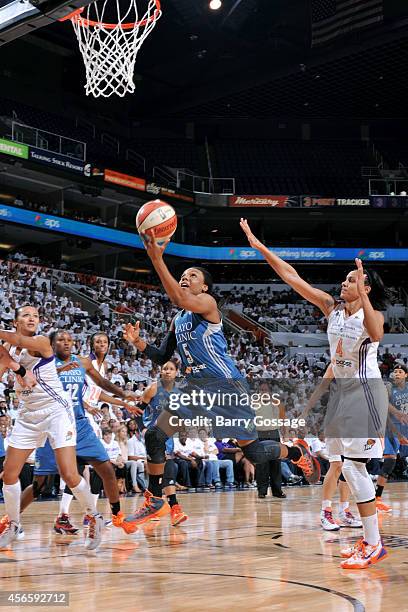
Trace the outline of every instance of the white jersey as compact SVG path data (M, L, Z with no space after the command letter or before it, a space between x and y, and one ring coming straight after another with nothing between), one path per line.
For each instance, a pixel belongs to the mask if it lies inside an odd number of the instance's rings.
M97 406L102 389L94 383L92 379L87 375L86 378L86 392L83 399L89 404L95 407ZM105 379L105 365L104 361L99 367L97 358L92 359L93 355L91 352L90 358L93 366L100 374Z
M36 378L37 384L31 389L22 388L16 380L16 392L22 404L22 406L20 414L27 412L49 412L54 411L58 407L65 410L70 406L58 375L55 363L55 356L47 358L37 357L31 356L27 349L22 349L19 354L16 347L12 347L10 351L10 356L27 370L32 372Z
M335 378L358 378L362 380L369 378L381 378L381 374L379 369L377 355L379 343L371 341L364 324L364 312L362 308L352 315L346 316L344 304L337 306L330 314L328 318L328 327L327 331L330 348L331 362Z

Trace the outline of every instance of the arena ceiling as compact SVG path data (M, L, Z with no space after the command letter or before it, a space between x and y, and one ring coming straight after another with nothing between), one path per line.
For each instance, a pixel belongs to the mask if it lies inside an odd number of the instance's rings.
M408 91L407 61L408 57L408 40L406 36L408 21L408 6L401 0L389 0L384 4L387 18L383 24L366 31L344 38L324 48L311 49L310 0L224 0L221 11L209 11L208 0L163 0L163 16L140 52L136 69L137 91L126 101L134 118L173 118L190 120L232 117L295 116L302 117L331 116L390 117L405 116ZM70 74L78 77L78 93L82 92L79 75L83 76L83 69L70 24L56 24L31 34L26 38L65 56L71 64Z

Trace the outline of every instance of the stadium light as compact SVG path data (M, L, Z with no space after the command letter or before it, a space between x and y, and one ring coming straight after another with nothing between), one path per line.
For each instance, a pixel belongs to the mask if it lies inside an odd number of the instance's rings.
M209 8L213 10L217 10L221 8L222 4L222 1L220 0L211 0L209 4Z

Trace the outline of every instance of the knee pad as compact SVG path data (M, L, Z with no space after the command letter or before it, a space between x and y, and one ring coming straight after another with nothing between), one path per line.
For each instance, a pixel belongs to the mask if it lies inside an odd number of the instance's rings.
M350 459L345 458L342 470L345 479L356 502L359 503L366 503L375 499L375 487L367 471L365 463L358 460Z
M241 447L241 449L245 457L255 465L266 463L272 460L280 459L281 450L279 442L272 440L256 440L245 446Z
M148 462L155 464L162 464L166 462L165 449L166 442L168 437L164 432L155 425L148 429L145 434L145 441L147 457Z
M44 479L39 482L34 477L33 484L33 495L34 499L37 499L46 485L47 478L45 477L39 477Z
M388 479L391 475L393 471L396 464L396 458L392 457L385 457L384 460L381 471L380 475L385 478Z
M171 459L167 460L165 465L162 483L162 487L163 489L169 486L175 486L178 469L177 464Z

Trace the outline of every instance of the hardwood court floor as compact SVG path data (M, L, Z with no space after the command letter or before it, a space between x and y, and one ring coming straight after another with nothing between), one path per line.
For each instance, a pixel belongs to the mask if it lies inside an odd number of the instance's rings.
M25 540L15 543L12 551L0 551L1 590L58 590L70 592L70 606L62 610L155 612L245 611L384 612L408 610L408 483L390 484L384 501L392 503L394 513L384 517L382 528L390 556L381 563L365 571L346 571L339 569L339 546L355 540L360 530L344 529L333 534L321 531L318 521L321 487L287 488L287 500L268 499L259 502L255 491L180 495L180 500L191 518L182 526L171 529L167 516L159 523L151 523L129 537L116 527L105 530L103 543L97 554L85 553L80 537L70 539L52 535L52 522L57 510L57 502L42 502L33 504L24 516ZM127 513L140 503L140 498L124 500ZM79 523L78 507L74 501L72 518ZM98 503L105 510L107 502L103 500ZM8 608L25 610L34 608Z

